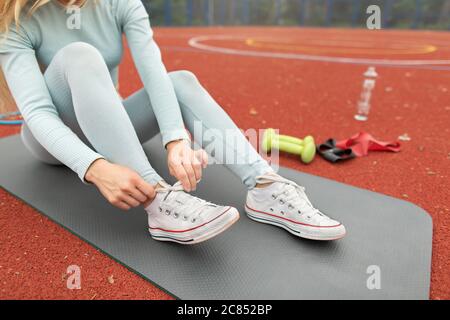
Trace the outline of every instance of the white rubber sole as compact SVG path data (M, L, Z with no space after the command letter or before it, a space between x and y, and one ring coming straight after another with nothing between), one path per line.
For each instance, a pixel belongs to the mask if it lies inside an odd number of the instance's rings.
M279 227L298 237L307 239L311 240L324 241L332 241L341 239L345 237L346 233L345 227L341 225L335 227L325 228L314 227L291 223L288 221L281 219L255 211L250 208L246 206L245 209L248 217L254 221Z
M185 232L170 232L159 230L149 230L151 236L154 240L166 242L173 242L184 245L193 245L201 243L211 239L217 236L225 231L238 221L240 216L238 211L234 208L230 207L223 214L214 220L194 230Z

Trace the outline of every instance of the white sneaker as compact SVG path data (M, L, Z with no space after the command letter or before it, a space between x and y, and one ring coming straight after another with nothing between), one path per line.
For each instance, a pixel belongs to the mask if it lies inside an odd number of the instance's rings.
M281 227L293 234L300 237L315 240L321 240L328 241L342 239L346 234L346 229L342 224L326 216L313 206L309 200L305 192L305 188L276 174L269 174L257 178L257 184L272 184L264 188L256 188L248 192L246 207L246 211L249 217L256 221Z
M196 244L210 239L225 231L239 219L239 213L236 208L219 206L205 201L185 193L180 183L171 186L163 182L159 183L163 188L159 189L153 202L146 209L148 214L149 230L153 239L161 241L169 241L187 245Z

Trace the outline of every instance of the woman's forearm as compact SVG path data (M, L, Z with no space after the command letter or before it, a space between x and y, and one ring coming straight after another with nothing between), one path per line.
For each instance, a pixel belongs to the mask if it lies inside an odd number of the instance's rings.
M153 33L149 23L148 16L141 2L137 0L130 0L127 5L126 11L123 16L123 26L133 58L141 78L149 97L163 137L164 146L171 141L183 139L189 140L189 136L185 130L180 108L173 86L162 61L160 50L153 38Z
M83 182L87 170L92 163L96 160L103 157L94 151L82 142L74 132L64 124L57 112L49 93L43 76L40 70L35 57L33 53L19 52L19 53L0 54L0 62L10 89L13 96L29 128L38 142L54 157L77 173Z

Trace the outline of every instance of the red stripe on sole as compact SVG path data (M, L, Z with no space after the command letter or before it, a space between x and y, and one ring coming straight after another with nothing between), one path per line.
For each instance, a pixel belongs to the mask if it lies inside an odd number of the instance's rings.
M336 228L341 226L343 224L339 224L334 226L319 226L307 224L299 222L289 219L281 217L265 212L254 209L246 205L246 208L255 212L263 214L270 216L287 221L291 222L295 224L301 225L314 228Z

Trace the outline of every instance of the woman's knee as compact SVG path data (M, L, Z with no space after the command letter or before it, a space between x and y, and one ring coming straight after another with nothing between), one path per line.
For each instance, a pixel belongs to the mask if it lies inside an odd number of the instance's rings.
M103 68L106 64L101 54L97 48L92 45L85 42L74 42L64 47L59 50L55 56L55 59L59 59L64 65L66 68L70 68L71 70L86 71L94 69L99 66Z
M211 97L207 91L201 84L193 72L183 70L181 71L176 71L169 74L173 84L182 111L189 109L199 117L201 117L215 111L223 112L222 107Z
M63 55L67 58L69 58L74 62L80 60L84 60L85 58L89 58L101 56L100 52L97 48L90 44L85 42L73 42L60 49L57 54Z
M200 85L200 84L195 74L190 71L186 70L182 70L178 71L170 72L169 75L176 90L178 88L183 88L191 86L196 86Z

